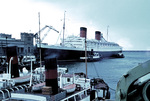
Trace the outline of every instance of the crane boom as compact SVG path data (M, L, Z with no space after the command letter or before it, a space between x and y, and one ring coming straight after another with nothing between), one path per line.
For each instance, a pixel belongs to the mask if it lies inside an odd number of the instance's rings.
M52 29L53 30L57 32L58 33L60 32L58 31L54 28L52 26L44 25L46 26L41 29L41 30L34 34L35 40L36 38L36 43L39 43L40 41L42 42L47 35L50 30ZM49 28L49 31L48 29L47 33L45 33L42 39L41 41L39 37L38 34L40 32L41 32L47 28Z
M48 30L44 35L41 40L41 43L47 35L50 30L49 28Z

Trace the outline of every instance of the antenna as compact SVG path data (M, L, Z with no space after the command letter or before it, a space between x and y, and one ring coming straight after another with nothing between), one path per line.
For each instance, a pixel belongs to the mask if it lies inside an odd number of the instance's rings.
M109 24L107 27L107 42L108 40L108 32Z

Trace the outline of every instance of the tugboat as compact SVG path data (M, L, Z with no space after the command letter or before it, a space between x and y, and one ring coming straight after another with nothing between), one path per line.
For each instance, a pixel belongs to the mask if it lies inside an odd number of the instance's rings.
M97 52L94 53L89 55L88 53L87 60L89 62L98 61L102 59L102 56L98 54L100 53L95 53ZM80 61L85 61L86 57L80 57Z

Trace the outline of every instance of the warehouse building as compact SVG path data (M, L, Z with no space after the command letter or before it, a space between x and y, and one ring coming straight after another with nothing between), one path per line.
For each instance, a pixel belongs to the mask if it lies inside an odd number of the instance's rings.
M29 33L23 32L24 33L20 33L21 39L18 39L12 38L11 34L0 33L0 54L1 58L3 56L7 56L7 47L16 46L17 46L17 50L18 56L29 56L34 54L34 50L33 39L34 36L33 33Z

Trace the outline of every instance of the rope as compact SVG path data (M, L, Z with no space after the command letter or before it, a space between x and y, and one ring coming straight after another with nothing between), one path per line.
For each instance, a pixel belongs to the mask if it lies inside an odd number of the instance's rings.
M94 66L97 76L99 77L98 72L94 63L92 63ZM116 90L110 87L109 87L112 91L116 91Z
M99 78L98 72L94 63L92 63L96 72L96 73Z

